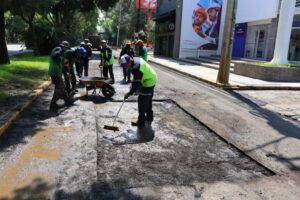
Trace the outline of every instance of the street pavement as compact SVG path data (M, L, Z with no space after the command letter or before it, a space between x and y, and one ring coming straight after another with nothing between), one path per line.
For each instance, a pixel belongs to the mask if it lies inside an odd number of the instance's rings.
M279 94L273 91L261 93L242 91L228 91L203 83L196 78L171 71L167 67L185 66L186 72L194 74L196 69L188 71L189 65L167 59L150 57L152 63L156 61L161 65L152 64L160 76L156 89L154 108L156 116L151 128L155 132L152 138L135 142L132 137L126 144L128 134L108 132L102 129L104 124L111 124L114 116L122 101L122 97L130 85L115 84L118 93L110 101L100 97L92 98L83 98L84 88L80 89L75 105L55 113L47 111L53 88L46 92L26 114L15 124L13 129L7 133L6 138L1 144L0 158L4 161L0 165L0 175L5 178L0 180L1 200L7 195L16 199L30 199L34 197L42 199L202 199L298 199L300 195L299 187L300 155L300 132L298 121L277 111L297 110L297 96L287 91ZM117 123L121 130L131 129L128 124L136 118L137 107L135 98L125 104ZM271 98L282 94L281 99L292 98L294 103L285 102L282 110L277 107L282 100ZM99 75L97 61L93 61L91 74ZM122 79L120 68L115 66L117 81ZM163 61L171 64L162 68Z

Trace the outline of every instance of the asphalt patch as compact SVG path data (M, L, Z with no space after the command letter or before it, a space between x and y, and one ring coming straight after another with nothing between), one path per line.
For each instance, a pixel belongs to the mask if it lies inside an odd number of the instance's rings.
M152 131L152 138L143 142L139 139L140 130L130 126L130 121L136 119L137 115L137 103L131 103L127 102L120 114L115 125L120 127L121 132L114 132L105 130L99 127L97 131L98 137L97 150L98 154L97 165L97 175L98 179L97 188L99 195L109 198L125 189L131 188L148 187L168 185L190 185L201 182L211 183L221 181L233 182L236 180L244 180L246 181L260 177L274 175L271 171L260 165L240 151L220 138L198 121L194 119L174 104L169 102L155 102L153 106L154 114L154 120L150 128ZM98 124L109 124L113 119L119 103L110 102L100 108L99 107Z

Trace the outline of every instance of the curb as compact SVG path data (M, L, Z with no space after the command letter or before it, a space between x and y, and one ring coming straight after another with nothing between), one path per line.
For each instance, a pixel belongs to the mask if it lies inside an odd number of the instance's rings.
M300 87L298 86L292 87L294 86L266 86L260 85L256 86L248 85L243 86L239 85L225 85L210 81L211 80L204 79L200 77L196 76L186 72L175 69L166 65L160 63L150 58L149 61L150 62L159 65L175 72L180 73L193 78L204 82L217 87L220 88L227 90L294 90L296 91L300 90Z
M222 86L214 82L198 77L186 72L175 69L166 65L164 65L158 62L154 61L151 59L149 59L149 62L159 65L175 72L177 72L185 75L199 80L207 83L214 86L221 88L223 88Z
M48 89L51 84L51 81L45 81L45 82L41 84L38 88L34 90L34 94L30 95L28 100L23 104L20 109L11 115L4 123L0 125L0 136L2 136L11 126L20 116L26 109L30 107L35 100L47 89Z

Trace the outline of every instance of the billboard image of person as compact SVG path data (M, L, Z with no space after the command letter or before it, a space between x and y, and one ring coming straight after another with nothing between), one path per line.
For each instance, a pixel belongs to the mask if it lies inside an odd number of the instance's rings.
M184 1L183 10L183 16L182 31L181 48L192 49L217 50L218 46L218 43L220 28L221 12L223 0L192 0L190 1ZM189 16L191 19L190 27L188 27L187 21ZM191 18L190 13L193 13Z

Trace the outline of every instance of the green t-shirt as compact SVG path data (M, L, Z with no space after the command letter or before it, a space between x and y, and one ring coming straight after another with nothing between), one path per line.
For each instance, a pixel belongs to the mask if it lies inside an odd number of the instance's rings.
M49 72L48 72L50 76L57 76L61 77L62 75L62 53L63 53L61 48L59 47L57 47L52 50L49 65Z

